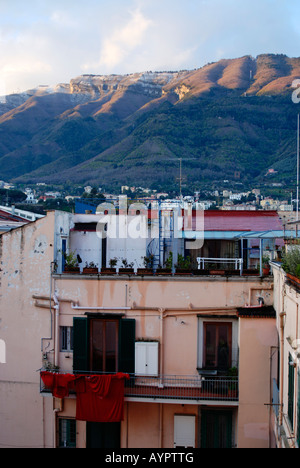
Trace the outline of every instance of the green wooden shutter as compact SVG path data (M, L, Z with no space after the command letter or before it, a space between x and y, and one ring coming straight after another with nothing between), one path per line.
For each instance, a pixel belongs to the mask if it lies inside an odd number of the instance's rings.
M288 382L288 415L291 423L292 429L294 426L294 396L295 380L294 376L295 374L295 370L292 364L293 364L293 360L291 355L289 352L289 361Z
M135 319L120 319L119 340L119 356L118 371L131 374L135 374L135 329L136 325L135 323Z
M83 372L89 370L89 350L88 323L88 318L79 318L73 317L73 343L74 347L73 354L73 372Z

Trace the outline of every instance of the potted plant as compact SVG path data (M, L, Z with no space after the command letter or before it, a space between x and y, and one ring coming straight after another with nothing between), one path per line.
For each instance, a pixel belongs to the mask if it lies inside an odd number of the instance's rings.
M289 280L295 285L296 285L300 286L300 251L299 247L293 247L283 254L282 259L282 267L285 272L288 279Z
M168 275L172 275L173 256L173 253L171 252L170 251L168 259L166 260L164 264L165 268L163 268L160 264L158 267L156 274L161 276Z
M220 268L219 269L217 264L210 264L209 267L209 274L212 275L225 275L225 270Z
M146 256L142 257L144 265L144 268L138 268L137 270L137 274L140 275L151 275L151 277L154 273L154 260L155 258L153 254L148 255L150 256Z
M263 274L264 276L268 276L270 272L270 267L269 262L270 260L268 256L264 255L262 258L262 268Z
M70 251L67 255L67 253L64 253L65 264L64 269L64 273L73 274L79 274L80 272L79 264L77 255L73 252Z
M183 255L179 254L178 257L178 261L176 265L175 264L176 271L175 275L189 275L193 274L191 272L192 264L190 256L187 256L186 259Z
M83 274L90 275L97 275L98 273L98 266L93 262L87 263L86 261L86 265L83 269Z
M119 269L119 274L134 274L134 263L128 263L127 259L122 258L121 261L122 261L122 265Z
M101 274L106 275L113 275L117 273L116 266L118 262L118 260L116 257L111 259L110 258L109 263L110 267L109 268L105 267L102 267L101 272Z

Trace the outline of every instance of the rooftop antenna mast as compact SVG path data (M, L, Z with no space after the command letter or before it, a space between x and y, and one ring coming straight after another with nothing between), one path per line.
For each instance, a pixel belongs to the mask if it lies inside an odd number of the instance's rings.
M183 182L185 178L182 174L182 161L193 160L194 160L195 162L196 158L174 158L169 160L179 161L180 163L180 176L178 180L179 180L180 190L180 200L182 200L182 190Z

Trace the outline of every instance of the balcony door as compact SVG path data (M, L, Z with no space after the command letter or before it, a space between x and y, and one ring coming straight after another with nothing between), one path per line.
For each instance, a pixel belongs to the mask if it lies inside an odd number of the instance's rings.
M204 322L204 368L209 369L228 370L231 366L232 358L231 360L232 352L232 324L224 322Z
M231 410L224 410L202 409L201 414L201 448L232 448L232 442L233 438L232 431L233 425L232 423L233 415Z
M118 369L118 347L119 325L119 321L111 319L92 319L90 322L90 355L91 371L109 373L115 373Z

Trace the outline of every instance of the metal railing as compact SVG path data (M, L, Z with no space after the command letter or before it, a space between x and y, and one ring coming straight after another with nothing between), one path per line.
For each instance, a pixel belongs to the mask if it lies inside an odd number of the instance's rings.
M220 269L226 268L228 265L232 267L233 266L235 270L239 270L241 275L242 275L243 267L243 259L241 258L214 258L198 257L197 260L198 266L198 270L205 269L205 265L208 264L210 270L211 269L217 269L217 267L221 267Z
M143 399L184 400L205 401L210 400L229 401L236 402L239 398L239 392L238 377L222 376L184 375L185 376L173 375L145 376L134 374L129 374L129 379L125 380L125 390L124 394L125 398ZM51 389L47 388L41 377L40 382L40 392L43 394L51 393ZM82 372L86 375L93 374L101 374L96 372ZM76 393L72 390L69 394ZM58 373L63 374L63 372Z
M125 383L125 396L133 398L165 399L168 400L194 400L196 401L205 400L238 401L238 377L209 376L191 376L163 375L155 377L147 376L140 376L134 375Z

